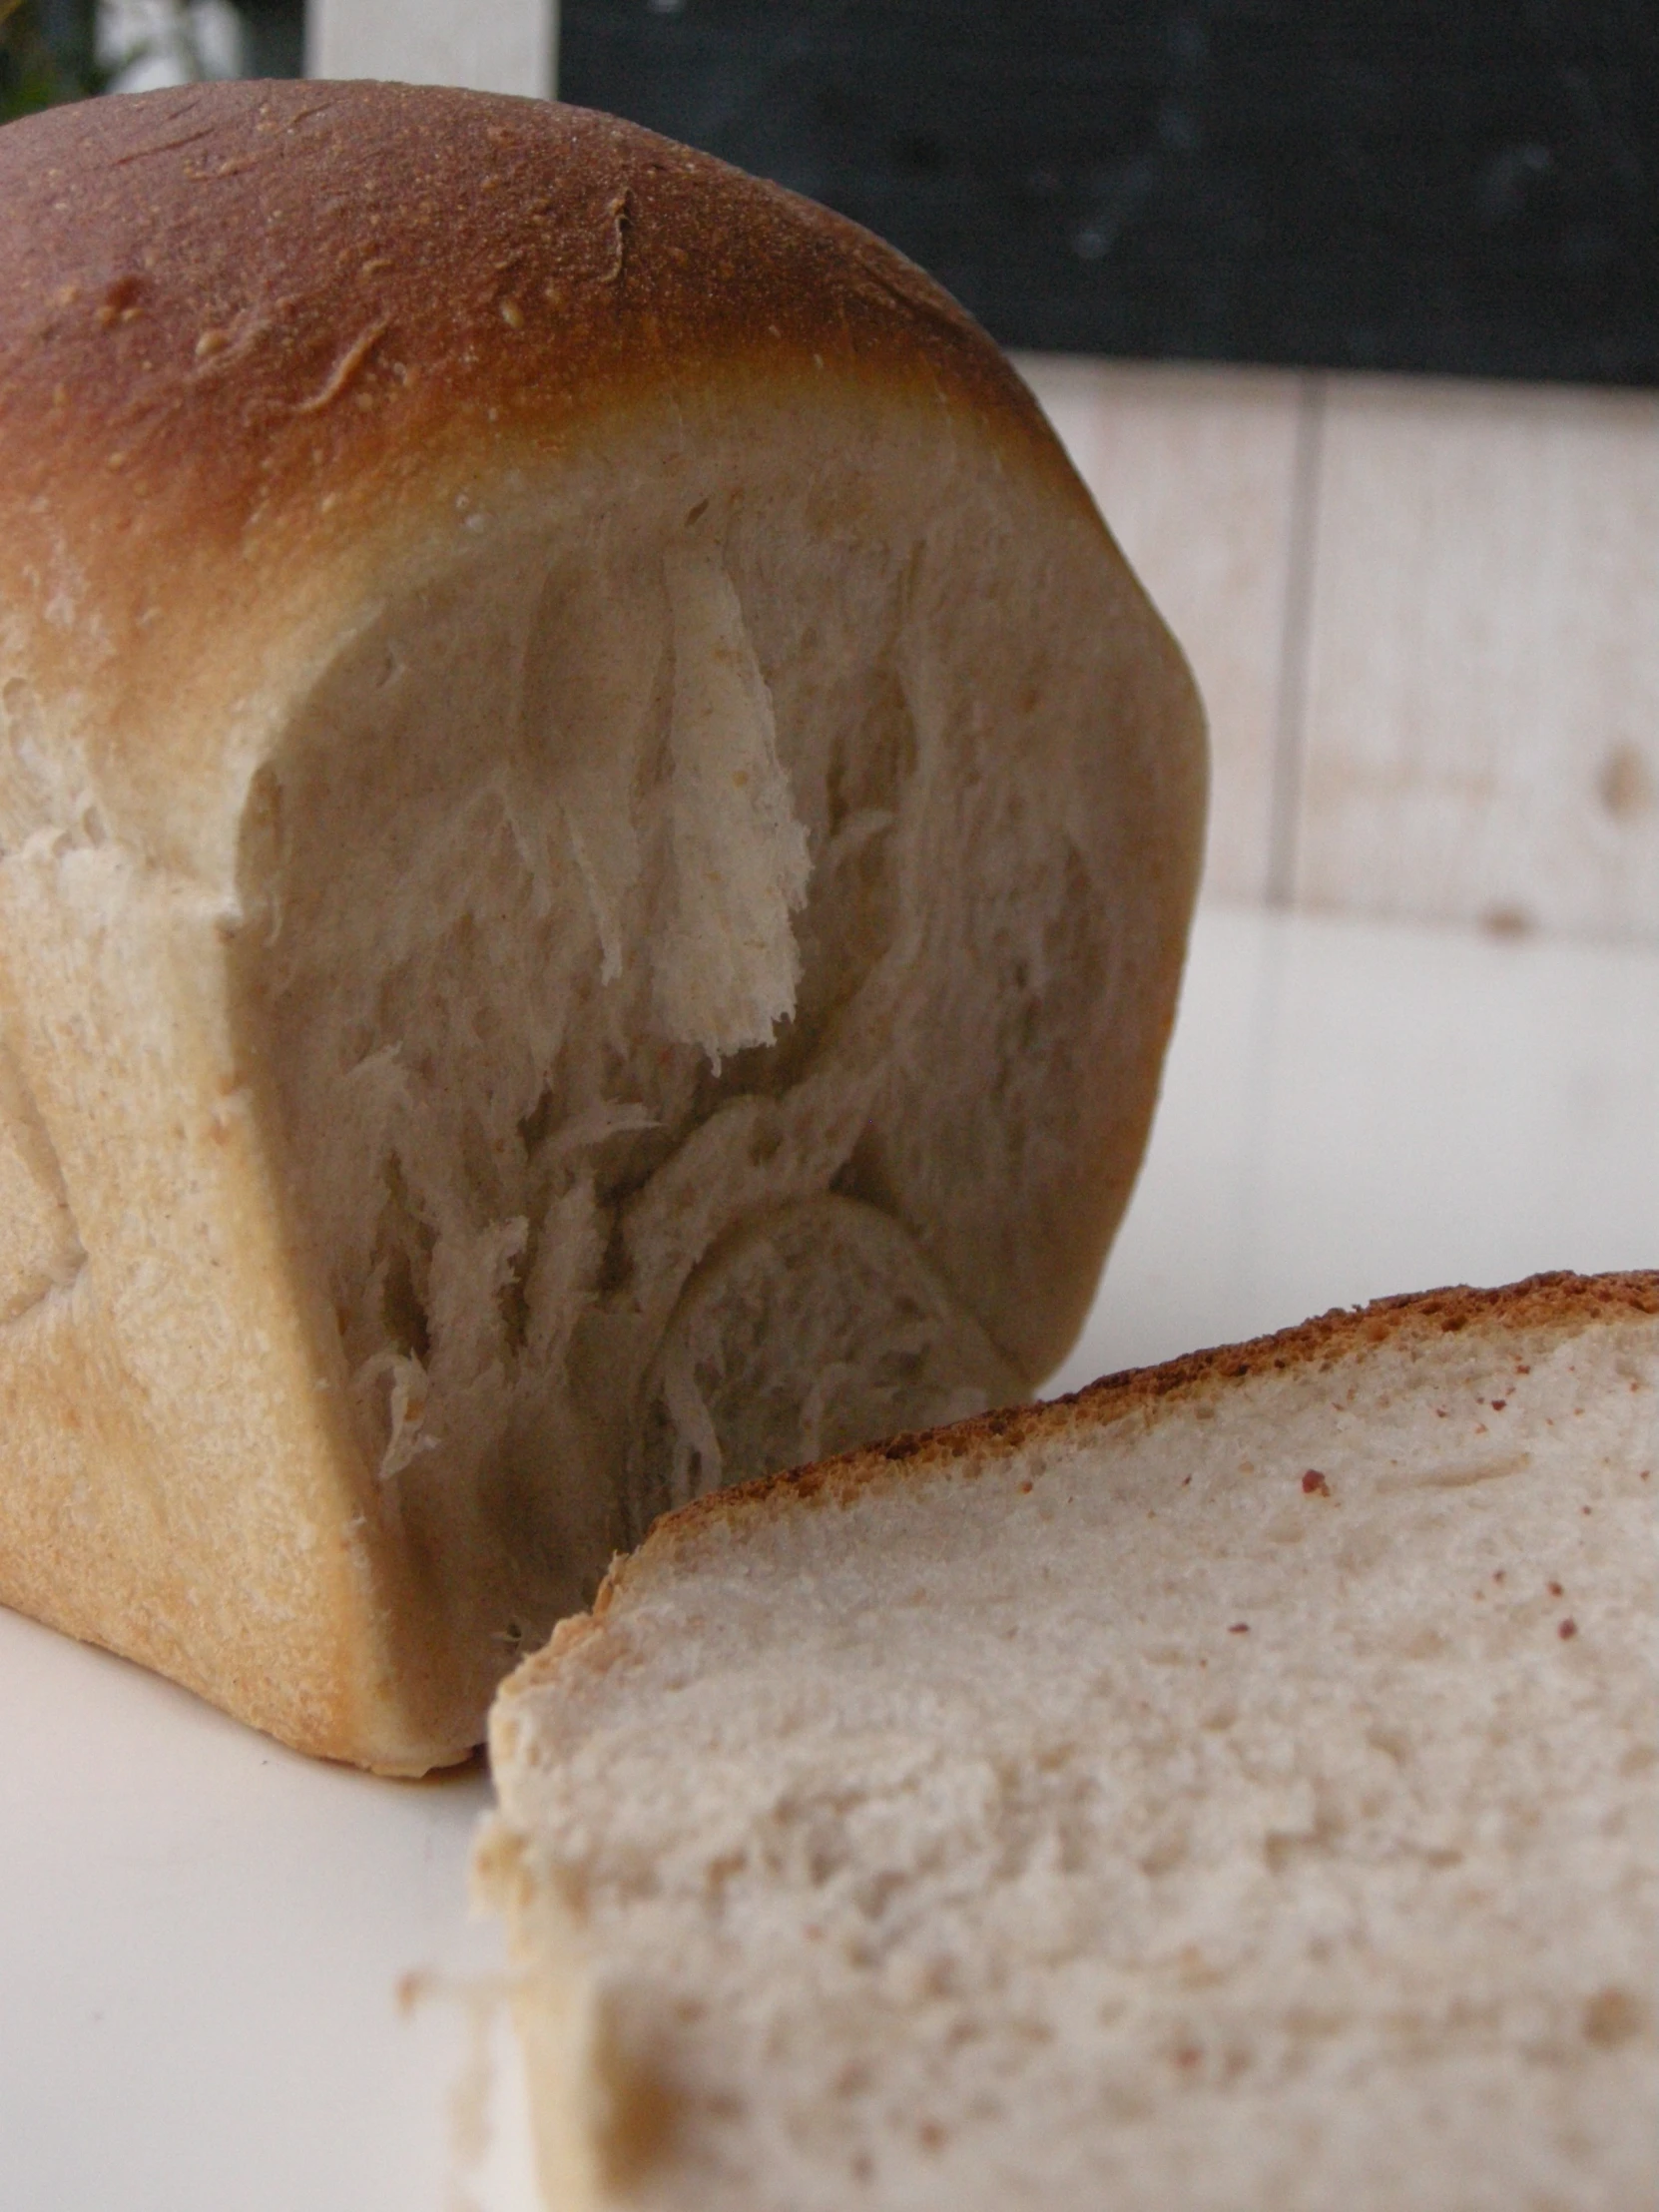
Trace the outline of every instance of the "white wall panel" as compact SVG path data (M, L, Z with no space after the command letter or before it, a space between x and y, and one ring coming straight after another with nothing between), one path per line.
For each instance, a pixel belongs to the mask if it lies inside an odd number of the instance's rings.
M547 97L554 87L557 0L307 0L306 69L311 77L388 79L403 82L459 85L481 90Z
M1298 903L1605 937L1659 937L1659 395L1331 378L1312 554L1312 597L1294 882Z

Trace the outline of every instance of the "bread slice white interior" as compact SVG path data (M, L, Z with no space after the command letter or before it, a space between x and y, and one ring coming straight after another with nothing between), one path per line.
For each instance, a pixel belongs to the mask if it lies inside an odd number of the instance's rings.
M548 2205L812 2212L843 2207L1195 2212L1642 2212L1659 2188L1659 1277L1569 1279L1399 1301L1101 1384L1068 1402L979 1420L704 1501L669 1519L499 1695L490 1736L501 1810L480 1851L481 1882L508 1914Z

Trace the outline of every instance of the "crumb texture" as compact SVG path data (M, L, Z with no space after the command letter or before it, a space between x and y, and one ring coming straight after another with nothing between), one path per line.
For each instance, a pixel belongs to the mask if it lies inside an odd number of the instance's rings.
M1041 2207L1397 2212L1640 2212L1659 2186L1659 1604L1654 1507L1659 1325L1628 1307L1602 1325L1406 1333L1100 1419L1034 1414L1018 1449L979 1445L839 1496L777 1485L762 1508L701 1518L619 1578L607 1610L508 1685L494 1725L504 1821L539 1906L516 1919L520 1947L575 2005L535 2084L544 2107L604 2091L609 2130L587 2135L582 2203L658 2208Z
M1101 578L1030 549L1028 494L964 463L951 424L904 406L871 420L860 393L817 385L806 400L709 394L701 410L645 408L548 477L515 470L460 504L449 542L380 602L296 708L250 784L241 832L235 1015L284 1174L297 1240L328 1286L320 1328L382 1505L471 1659L480 1706L502 1669L590 1596L615 1547L639 1540L657 1512L730 1482L1027 1395L1096 1266L1101 1223L1122 1202L1108 1143L1085 1161L1079 1131L1100 1119L1099 1056L1151 1034L1167 943L1121 911L1139 817L1162 773L1150 733L1126 721L1082 748L1130 599L1085 617Z
M675 549L664 560L673 654L668 803L673 887L670 912L657 965L657 1013L662 1030L672 1041L702 1046L717 1073L723 1055L773 1043L778 1025L794 1013L801 961L790 917L805 901L811 865L806 832L795 815L789 781L779 759L770 692L754 652L735 588L717 555Z

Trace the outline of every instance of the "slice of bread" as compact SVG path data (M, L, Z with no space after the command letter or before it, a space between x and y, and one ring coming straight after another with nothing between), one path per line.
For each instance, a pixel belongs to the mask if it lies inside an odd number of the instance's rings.
M193 87L51 111L0 133L0 1599L154 1666L302 1748L407 1772L467 1754L498 1680L662 1510L720 1482L1028 1394L1077 1330L1139 1161L1174 1003L1202 838L1205 745L1192 681L1029 394L981 331L904 260L828 212L605 116L432 88L307 83Z
M481 1887L508 1914L546 2199L559 2212L843 2212L846 2207L1045 2212L1649 2212L1659 2186L1659 1276L1642 1274L1403 1298L1098 1384L1074 1398L905 1438L696 1504L670 1517L501 1692L490 1732L501 1809L479 1848Z

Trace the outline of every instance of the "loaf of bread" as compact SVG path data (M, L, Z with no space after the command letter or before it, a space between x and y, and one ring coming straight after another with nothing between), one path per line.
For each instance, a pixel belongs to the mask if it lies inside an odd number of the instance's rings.
M483 1889L508 1914L544 2191L555 2212L1647 2212L1659 2196L1659 1274L1405 1298L747 1486L676 1512L501 1690L490 1732L501 1811L479 1851Z
M0 134L0 1599L156 1667L294 1745L395 1772L456 1760L478 1741L493 1686L663 1508L730 1479L1026 1394L1069 1346L1137 1168L1172 1014L1200 848L1205 759L1192 682L1028 394L985 337L915 269L846 222L633 128L560 106L406 87L202 86L56 110Z

